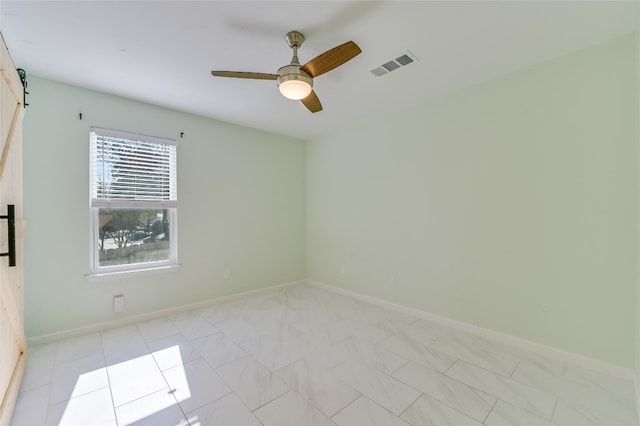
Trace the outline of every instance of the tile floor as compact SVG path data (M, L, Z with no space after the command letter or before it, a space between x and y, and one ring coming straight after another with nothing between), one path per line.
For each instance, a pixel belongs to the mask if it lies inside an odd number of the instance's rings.
M30 359L11 425L21 425L281 425L638 425L633 383L537 355L303 284L164 318L30 348Z

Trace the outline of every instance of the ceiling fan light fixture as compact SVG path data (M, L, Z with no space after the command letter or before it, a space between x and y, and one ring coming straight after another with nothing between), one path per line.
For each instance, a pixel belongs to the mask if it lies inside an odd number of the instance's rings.
M294 100L300 100L306 98L310 94L312 89L310 85L306 82L302 80L292 79L288 79L280 83L279 89L283 96L289 99Z
M280 69L278 79L279 89L283 96L292 100L300 100L306 98L311 92L313 83L312 78L298 67L289 65Z

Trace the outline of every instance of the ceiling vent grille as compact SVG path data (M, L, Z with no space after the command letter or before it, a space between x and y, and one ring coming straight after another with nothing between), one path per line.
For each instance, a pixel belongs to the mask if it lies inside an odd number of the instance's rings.
M410 64L418 60L412 53L407 51L408 52L398 57L394 60L389 61L375 68L370 71L374 76L379 77L387 74L393 71Z

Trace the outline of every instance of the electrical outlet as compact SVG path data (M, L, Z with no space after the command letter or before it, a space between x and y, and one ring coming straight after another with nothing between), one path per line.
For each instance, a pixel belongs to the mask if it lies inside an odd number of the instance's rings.
M117 313L119 312L123 312L124 311L125 303L125 299L124 295L117 295L113 297L113 311Z
M392 286L396 286L397 284L397 278L396 274L391 274L390 277L390 283Z
M345 269L344 265L340 265L340 266L339 270L340 274L344 274L345 273Z
M224 270L224 272L223 276L224 280L230 280L231 278L231 272L228 268L227 270Z

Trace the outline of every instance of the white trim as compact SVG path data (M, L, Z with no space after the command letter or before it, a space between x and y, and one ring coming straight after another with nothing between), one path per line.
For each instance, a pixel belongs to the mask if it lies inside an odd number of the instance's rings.
M285 283L248 291L206 300L192 304L155 311L142 314L133 315L125 318L107 321L88 326L76 328L68 330L30 338L27 339L28 346L45 344L59 340L71 338L124 326L177 314L191 310L204 308L218 304L280 289L305 284L305 279L296 281Z
M177 208L178 204L178 200L120 200L96 198L91 198L90 203L91 207L96 208L119 208L123 209L140 208L156 209L173 208Z
M144 276L154 275L178 271L182 266L178 264L171 264L171 265L155 267L146 267L142 266L137 269L123 270L121 269L109 272L99 272L86 275L89 282L96 282L111 281L121 279L126 279ZM136 265L149 265L144 263Z
M180 266L178 262L178 209L177 208L173 209L169 209L170 235L169 243L170 243L170 260L173 265Z
M470 324L465 322L434 314L352 291L312 280L306 280L307 284L349 297L377 305L385 308L394 310L423 319L434 322L471 334L488 338L532 352L619 378L636 381L636 372L632 369L556 348L515 336Z
M101 128L99 127L91 126L89 131L97 134L101 136L108 137L138 141L146 143L151 143L169 145L178 146L178 141L173 139L159 137L117 130Z

